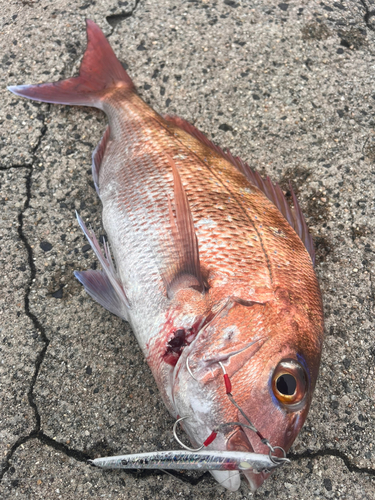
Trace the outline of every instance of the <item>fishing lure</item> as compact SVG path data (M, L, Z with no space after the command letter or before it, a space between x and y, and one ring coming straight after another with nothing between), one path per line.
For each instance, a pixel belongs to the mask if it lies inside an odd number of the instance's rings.
M89 461L91 465L103 468L122 469L155 469L178 470L233 471L231 470L246 471L250 471L254 473L267 473L286 462L273 462L268 456L254 453L244 452L214 451L208 450L196 452L190 452L183 450L177 450L175 451L164 451L99 458Z

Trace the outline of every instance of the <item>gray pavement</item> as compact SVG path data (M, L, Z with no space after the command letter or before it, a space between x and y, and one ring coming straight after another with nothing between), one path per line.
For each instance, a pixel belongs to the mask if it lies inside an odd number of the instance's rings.
M318 498L375 499L375 390L374 375L375 343L372 323L374 310L375 210L375 6L371 0L331 2L295 1L286 2L226 0L92 1L88 0L16 1L3 3L0 21L1 68L0 149L1 232L0 349L0 499L100 499L249 498L290 500ZM94 19L102 28L146 101L161 113L177 114L195 124L217 143L240 155L262 174L268 174L286 189L290 179L296 190L316 242L318 275L324 299L327 332L320 376L309 418L291 450L292 465L274 474L253 496L244 484L236 494L222 490L207 474L177 474L179 480L161 473L102 472L84 464L87 457L173 448L172 421L162 403L153 379L128 326L92 301L83 291L71 272L96 265L74 218L75 208L101 235L101 210L90 175L91 153L105 129L105 117L96 110L39 104L17 98L4 90L6 85L58 80L75 74L85 47L84 18Z

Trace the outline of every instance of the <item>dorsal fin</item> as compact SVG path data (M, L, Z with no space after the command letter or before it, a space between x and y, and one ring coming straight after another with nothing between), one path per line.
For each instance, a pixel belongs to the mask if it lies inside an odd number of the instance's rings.
M172 267L164 271L163 276L166 285L168 296L174 293L177 289L191 287L196 288L203 293L205 288L200 266L198 241L196 235L192 216L187 196L183 186L181 180L177 167L171 157L167 155L168 160L172 169L174 185L174 199L175 217L172 208L172 204L168 196L169 212L173 238L178 262Z
M110 129L108 125L100 141L94 150L92 154L92 173L95 186L98 196L99 194L99 172L101 163L106 150L107 145L110 135Z
M255 171L254 171L238 157L234 157L228 150L224 151L218 146L212 143L202 132L182 118L168 115L163 118L179 127L231 163L254 185L259 188L278 209L295 231L305 246L315 266L315 253L312 238L310 234L304 217L294 192L290 184L290 189L294 207L294 211L289 205L280 186L272 182L268 175L265 180Z
M292 197L294 209L290 207L281 188L277 183L273 183L268 175L265 180L255 171L254 171L238 157L234 157L228 150L224 156L240 171L245 175L250 182L260 189L279 210L297 234L305 246L309 254L314 266L315 264L315 252L312 237L309 232L306 222L296 196L289 182L289 187Z

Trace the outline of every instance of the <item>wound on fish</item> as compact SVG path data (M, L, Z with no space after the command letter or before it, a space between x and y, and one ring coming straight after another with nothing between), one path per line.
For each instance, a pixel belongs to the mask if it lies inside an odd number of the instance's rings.
M191 336L191 332L187 333L185 329L177 329L174 333L171 339L168 341L167 346L165 353L163 357L164 361L172 366L175 366L181 354L184 347L190 344L187 340L187 336Z
M198 333L206 324L210 322L214 315L211 311L204 319L201 318L194 323L190 328L178 328L174 330L168 341L166 345L166 349L163 358L164 362L172 366L175 366L181 355L185 347L190 345L195 339Z

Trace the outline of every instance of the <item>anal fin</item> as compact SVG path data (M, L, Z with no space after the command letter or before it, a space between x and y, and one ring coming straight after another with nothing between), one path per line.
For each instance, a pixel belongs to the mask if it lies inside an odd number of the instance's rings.
M116 292L105 272L93 270L88 270L86 271L75 271L74 275L84 287L86 291L92 298L106 309L116 315L127 321L127 317L123 303Z

